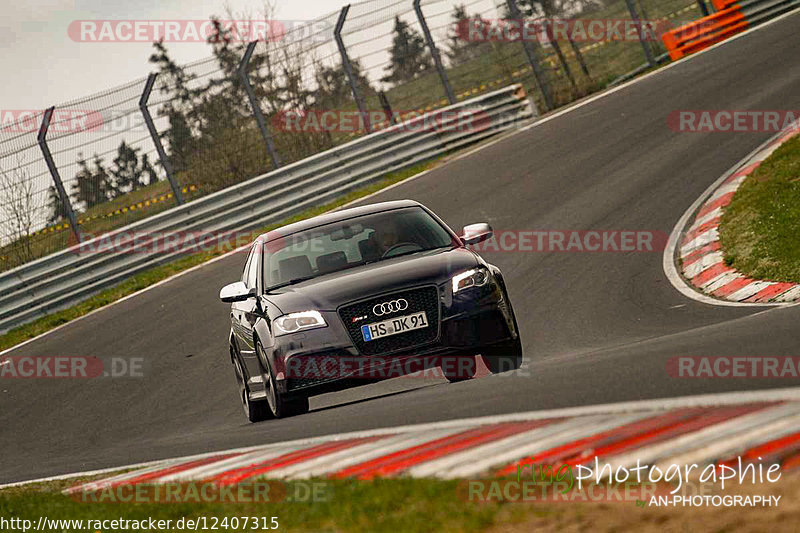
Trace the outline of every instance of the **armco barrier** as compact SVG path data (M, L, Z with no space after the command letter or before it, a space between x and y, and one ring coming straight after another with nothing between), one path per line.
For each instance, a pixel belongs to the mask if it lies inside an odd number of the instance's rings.
M663 34L662 39L670 55L671 59L675 60L709 47L749 28L769 20L800 6L800 0L747 0L743 1L727 0L714 0L714 4L718 12Z
M534 116L531 105L521 85L516 84L427 114L366 136L263 175L142 220L113 232L123 234L142 233L153 234L194 231L214 232L254 230L279 221L312 207L330 202L353 190L380 179L387 173L401 169L492 136ZM78 253L78 245L0 274L0 333L74 304L139 272L177 258L182 252L152 254L140 253ZM438 127L423 129L413 124L439 116ZM471 116L470 127L464 130L453 125ZM101 236L82 243L85 249L91 249Z

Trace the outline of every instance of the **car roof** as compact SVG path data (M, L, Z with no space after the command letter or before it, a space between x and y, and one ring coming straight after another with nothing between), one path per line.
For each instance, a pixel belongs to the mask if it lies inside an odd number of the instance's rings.
M421 203L411 200L400 200L394 201L383 202L334 211L289 224L275 229L261 235L257 238L265 243L278 238L309 229L331 223L340 221L359 216L375 213L410 207L422 207Z

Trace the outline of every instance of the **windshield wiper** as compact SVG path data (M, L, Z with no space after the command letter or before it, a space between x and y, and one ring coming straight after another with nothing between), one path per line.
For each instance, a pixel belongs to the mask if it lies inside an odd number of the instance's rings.
M440 249L447 248L451 248L454 246L450 244L442 246L416 250L411 250L404 252L392 255L378 260L381 261L395 258L418 253L427 252Z
M287 286L299 283L316 277L315 275L307 275L309 276L304 276L291 279L271 286L265 289L265 294L273 290Z

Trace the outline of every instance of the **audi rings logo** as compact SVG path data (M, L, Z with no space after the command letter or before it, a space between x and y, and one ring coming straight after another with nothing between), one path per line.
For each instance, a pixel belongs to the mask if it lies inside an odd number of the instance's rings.
M408 302L404 299L395 300L381 303L375 305L372 309L373 313L377 316L381 316L404 310L408 308Z

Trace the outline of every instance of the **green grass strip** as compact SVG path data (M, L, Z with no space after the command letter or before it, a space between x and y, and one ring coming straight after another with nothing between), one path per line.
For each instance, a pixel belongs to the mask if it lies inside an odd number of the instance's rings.
M787 282L800 282L800 136L795 136L780 147L749 176L745 180L736 192L731 203L725 208L720 225L720 237L726 263L747 276L757 279Z

